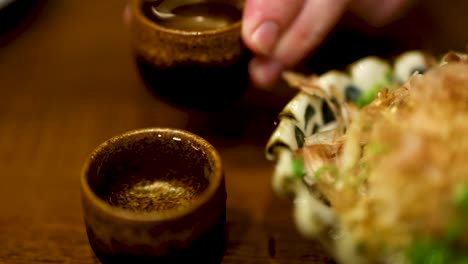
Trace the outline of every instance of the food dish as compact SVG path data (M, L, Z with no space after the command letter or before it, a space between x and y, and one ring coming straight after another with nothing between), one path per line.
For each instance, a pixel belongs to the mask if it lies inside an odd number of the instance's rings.
M465 159L468 149L463 136L468 129L464 124L468 122L468 55L449 52L440 61L420 51L409 51L389 61L374 57L363 58L351 65L346 72L331 71L319 76L305 76L289 71L283 76L292 87L300 87L300 91L285 107L279 116L279 122L266 147L266 157L276 163L272 182L276 194L293 197L294 203L293 217L299 232L306 237L320 240L328 251L340 263L465 263L468 257L461 249L466 248L466 233L463 228L465 204L468 211L468 177L464 168Z

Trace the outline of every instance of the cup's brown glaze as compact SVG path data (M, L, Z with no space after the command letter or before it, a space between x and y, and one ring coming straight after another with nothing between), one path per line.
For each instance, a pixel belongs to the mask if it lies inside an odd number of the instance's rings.
M143 12L142 5L150 0L133 0L132 5L133 17L131 25L131 40L139 71L146 84L158 95L182 106L207 110L216 109L223 107L236 100L241 96L249 84L248 69L248 61L251 53L245 48L241 39L241 16L244 0L221 0L221 2L234 6L239 10L239 20L233 23L223 27L205 30L190 30L165 27L151 19ZM190 3L202 2L202 0L189 0ZM185 1L183 0L164 0L168 1Z
M189 261L199 260L205 263L218 263L222 257L225 239L226 196L223 168L219 155L212 145L198 136L183 130L168 128L148 128L128 132L110 139L98 146L84 164L81 177L81 190L84 219L89 242L96 256L104 263L185 263Z

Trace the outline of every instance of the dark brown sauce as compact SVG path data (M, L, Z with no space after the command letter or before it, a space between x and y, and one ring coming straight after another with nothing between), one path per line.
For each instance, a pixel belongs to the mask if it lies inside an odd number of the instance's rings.
M225 27L240 20L242 15L241 11L233 3L210 0L201 0L197 1L191 0L157 0L153 1L147 1L143 3L142 8L143 13L152 21L160 25L168 28L191 31L196 31L211 30Z

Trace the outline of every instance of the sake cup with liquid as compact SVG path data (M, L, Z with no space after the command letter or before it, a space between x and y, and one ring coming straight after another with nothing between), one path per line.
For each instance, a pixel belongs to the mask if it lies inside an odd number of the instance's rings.
M157 96L178 106L204 110L219 110L237 101L243 94L249 85L248 64L250 53L241 40L241 19L244 0L133 0L132 5L133 18L131 24L131 37L133 49L140 75L150 90Z
M97 258L103 263L187 263L194 261L215 264L222 258L225 239L226 195L223 170L220 158L215 148L202 138L187 131L170 128L150 128L126 132L104 142L95 149L84 164L81 176L81 192L84 220L89 242Z

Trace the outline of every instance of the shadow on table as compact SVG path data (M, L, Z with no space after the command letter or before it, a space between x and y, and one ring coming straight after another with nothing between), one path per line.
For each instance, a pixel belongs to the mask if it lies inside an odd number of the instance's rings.
M232 208L228 208L227 211L226 226L226 230L227 236L225 248L225 255L235 254L241 251L249 231L253 225L252 219L250 218L248 214L238 209Z

